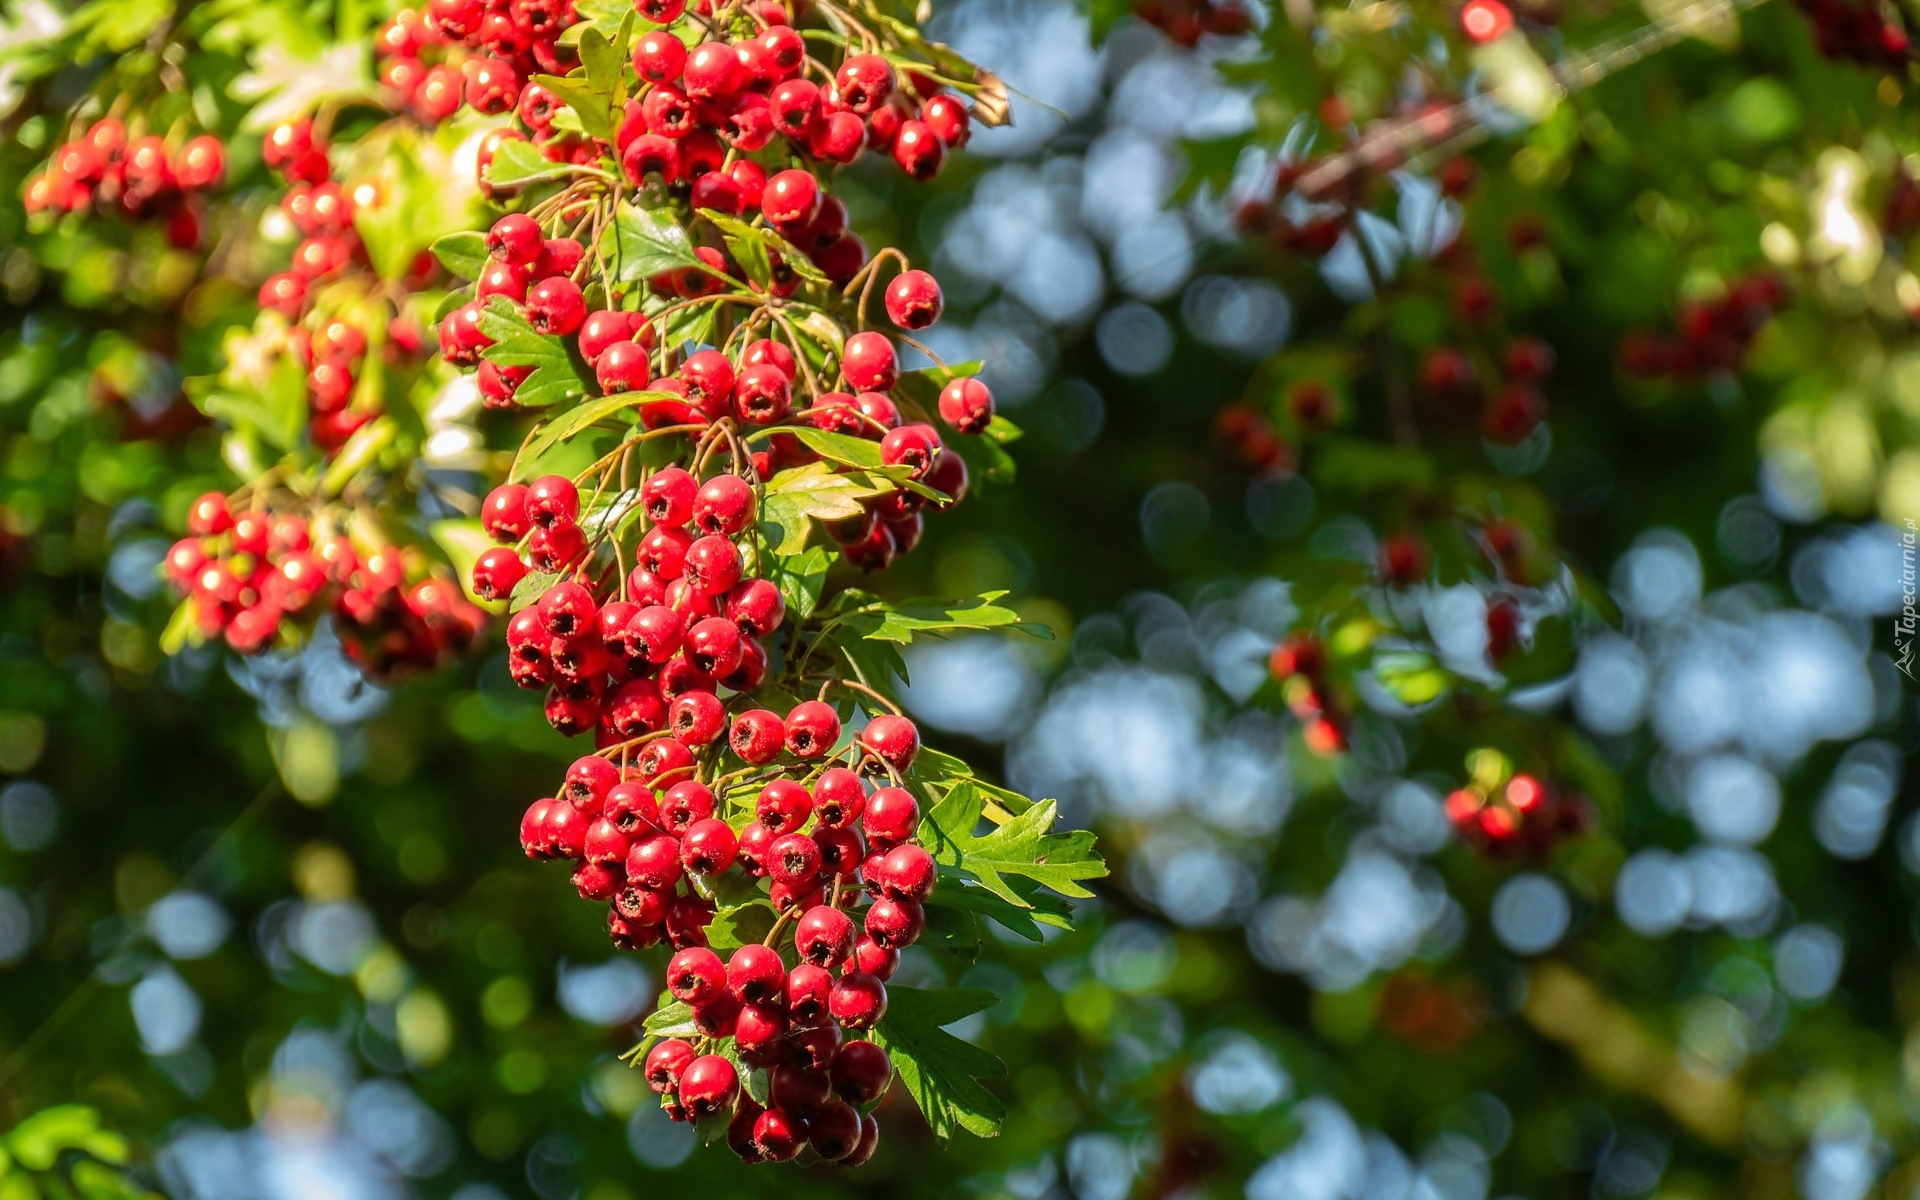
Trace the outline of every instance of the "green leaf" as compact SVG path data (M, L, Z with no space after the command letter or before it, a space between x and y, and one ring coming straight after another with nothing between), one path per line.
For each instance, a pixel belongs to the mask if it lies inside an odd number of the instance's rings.
M930 598L885 605L872 612L863 612L850 618L847 623L865 638L908 644L920 633L942 634L993 629L1013 629L1051 640L1052 633L1046 626L1022 621L1016 611L994 603L1004 592L995 591L966 600L954 601Z
M1024 908L1033 906L1004 876L1026 878L1067 896L1084 898L1092 895L1079 881L1104 877L1108 868L1096 852L1093 832L1080 829L1063 834L1049 833L1058 815L1055 801L1043 800L978 837L975 832L983 817L986 796L969 781L957 785L921 820L920 837L940 865L962 871L1011 905Z
M751 225L735 217L711 209L702 209L699 214L720 230L731 254L752 281L764 288L769 284L772 275L771 258L777 254L782 263L808 282L827 283L827 278L812 262L810 258L773 230Z
M1401 487L1422 490L1432 487L1436 466L1429 456L1417 450L1402 449L1356 439L1328 437L1318 442L1312 458L1313 479L1328 490L1364 494Z
M1032 911L1010 903L979 886L968 884L955 877L941 877L926 903L931 907L946 907L990 918L1017 935L1037 943L1044 939Z
M435 521L428 526L430 536L446 555L469 598L478 601L479 597L471 592L473 566L480 555L495 545L478 518L455 518Z
M771 930L775 919L772 908L766 902L750 902L718 909L706 931L709 946L717 951L729 951L745 945L763 943Z
M610 115L611 94L602 92L585 78L535 74L533 80L552 92L574 111L583 130L591 136L605 142L614 142L617 128ZM589 30L582 36L582 50L588 38L597 39L603 47L606 40L594 30Z
M63 1151L81 1148L99 1129L98 1114L91 1107L70 1104L43 1109L20 1122L6 1138L8 1148L21 1165L31 1170L50 1171Z
M523 407L545 407L585 397L591 391L587 372L574 347L565 339L536 332L505 296L491 297L479 320L480 330L494 341L481 352L485 358L501 366L535 367L534 371L515 391L515 401Z
M431 247L432 252L441 264L456 276L471 280L478 279L489 260L485 235L476 231L464 231L446 235L436 240Z
M1573 669L1576 652L1571 622L1562 614L1544 617L1533 626L1525 652L1500 662L1499 668L1510 686L1528 686L1564 677Z
M1432 656L1417 652L1381 653L1374 662L1374 675L1385 689L1403 704L1414 707L1426 704L1445 694L1450 682L1448 674L1439 668Z
M614 243L618 256L617 279L623 282L639 282L666 272L701 265L685 230L676 222L670 208L643 209L623 202L616 209Z
M669 994L663 994L660 1006L643 1021L643 1031L650 1036L690 1038L698 1037L699 1033L693 1022L692 1008L684 1002L672 1000Z
M998 997L982 989L925 989L894 987L889 989L887 1012L873 1032L874 1041L887 1051L900 1081L919 1106L934 1134L944 1142L959 1128L980 1137L994 1137L1006 1115L1005 1106L979 1079L1005 1074L1005 1067L996 1056L945 1031L944 1027L994 1005Z
M514 588L509 601L509 612L517 612L534 603L561 579L561 575L557 573L529 572Z
M203 644L204 638L200 631L196 603L190 595L176 606L158 640L159 647L164 654L171 656L181 653L187 646Z
M816 462L778 473L765 487L761 507L761 529L773 554L783 556L801 553L815 520L841 520L859 516L863 509L861 501L871 499L893 490L890 484L862 472L835 472L828 463Z
M646 391L634 393L619 393L594 399L555 416L526 447L520 457L531 462L560 442L569 440L590 426L631 409L636 415L648 402L684 402L681 398L667 393Z
M810 618L818 605L833 556L824 546L812 546L799 553L783 557L773 557L765 563L767 576L778 586L789 611L789 617L797 622Z
M967 465L969 480L997 484L1011 484L1016 477L1016 462L1004 449L1001 441L993 436L993 427L991 424L984 436L957 436L943 440L947 449L958 454Z
M495 188L514 188L533 183L564 178L577 173L572 164L552 162L543 157L537 148L527 142L511 140L499 143L487 172L487 182Z

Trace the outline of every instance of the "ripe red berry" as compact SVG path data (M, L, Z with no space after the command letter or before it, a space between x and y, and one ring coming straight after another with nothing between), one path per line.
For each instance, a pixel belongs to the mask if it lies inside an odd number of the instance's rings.
M881 1020L887 1008L887 991L884 983L874 976L858 972L851 972L844 975L834 983L829 995L829 1011L835 1021L850 1029L870 1029Z
M905 775L911 767L920 745L917 728L912 721L902 716L883 714L872 719L859 735L860 744L887 764L895 774Z
M724 821L709 817L695 822L687 831L681 845L682 864L689 873L703 876L720 874L733 864L737 855L738 837Z
M746 74L732 45L718 41L701 43L688 54L681 74L687 96L698 99L728 96L739 90Z
M796 926L794 940L795 950L803 961L831 970L840 968L852 954L856 933L852 919L845 912L821 904L806 910Z
M611 395L644 390L651 379L651 355L646 349L631 341L621 341L607 347L593 362L595 380L603 394ZM546 287L545 282L537 287Z
M809 1144L821 1158L830 1161L844 1160L859 1146L862 1130L861 1114L849 1104L836 1100L825 1102L807 1121Z
M737 376L733 397L733 414L743 423L764 425L775 424L785 418L791 406L791 379L776 366L769 363L745 367Z
M528 573L529 569L516 552L507 547L494 547L485 551L476 559L472 572L473 591L483 599L491 601L501 601L510 597L515 587Z
M544 236L537 221L527 215L515 213L505 215L495 222L487 234L485 242L489 255L497 261L522 266L531 266L538 258L544 246Z
M711 419L724 415L730 409L736 374L730 361L718 351L704 350L691 355L681 367L677 377L686 385L688 402Z
M887 897L874 902L866 911L864 926L866 936L883 948L899 950L911 945L919 938L925 927L924 909L919 904L897 901Z
M744 1004L740 1007L734 1030L735 1048L743 1062L758 1066L774 1065L782 1056L783 1043L789 1029L789 1020L785 1009L776 1004Z
M764 785L756 801L756 822L767 829L777 838L793 834L803 827L813 810L814 801L805 786L793 779L775 779ZM767 710L755 710L763 714Z
M735 950L727 963L727 990L743 1004L778 1003L785 993L786 970L778 952L764 945L749 944Z
M836 74L835 82L842 102L851 112L864 116L872 113L890 98L895 88L895 75L891 65L878 55L862 54L848 57Z
M898 363L893 344L882 334L869 331L855 334L847 339L841 365L843 375L855 391L884 393L892 389L898 379Z
M958 149L965 145L970 135L970 115L963 101L957 96L942 94L928 99L922 107L920 117L949 149Z
M732 1064L726 1059L717 1055L707 1055L692 1060L679 1075L678 1090L679 1100L697 1120L731 1109L737 1097L739 1089L737 1074Z
M804 1120L789 1111L776 1107L761 1112L755 1122L752 1134L752 1145L765 1161L784 1162L794 1159L807 1144L807 1127Z
M975 377L961 377L950 381L942 390L937 400L940 417L962 434L978 434L984 432L994 415L994 400L988 387Z
M664 737L648 743L633 764L633 770L647 783L662 788L691 775L695 762L692 752L676 738Z
M870 1041L857 1040L847 1042L836 1054L829 1069L829 1078L834 1094L849 1104L863 1106L878 1100L886 1091L891 1081L892 1071L890 1060L884 1049Z
M633 841L625 864L629 878L642 886L655 891L665 891L675 886L684 875L684 868L680 858L680 841L663 833Z
M752 486L740 476L722 473L702 485L694 501L693 522L703 533L731 536L745 530L755 519L757 504Z
M739 549L726 537L710 534L694 540L687 549L683 569L684 577L695 587L709 595L720 595L730 592L740 581L742 563Z
M877 849L889 849L911 839L919 822L918 804L910 793L900 787L884 787L876 790L867 800L862 818L862 829L869 843Z
M644 1075L653 1091L664 1094L674 1092L677 1088L685 1070L697 1057L691 1044L679 1038L669 1038L657 1043L645 1057ZM836 1071L840 1060L836 1057Z
M872 870L870 880L886 896L894 900L916 904L924 903L933 890L937 879L937 868L932 857L925 849L913 844L902 844L887 852Z
M763 191L761 207L769 222L782 231L797 231L811 222L820 214L822 207L822 193L818 182L811 173L796 168L775 173L768 179Z
M902 124L892 144L892 155L896 163L912 179L923 181L936 177L945 165L947 146L929 125L919 120L908 120Z
M846 1166L853 1167L861 1166L870 1161L877 1147L879 1128L876 1117L869 1112L861 1117L861 1138L855 1149L839 1162Z
M640 564L652 574L666 581L678 580L684 569L685 551L694 538L684 530L666 526L656 526L644 537L636 548L636 556Z
M717 954L704 947L683 950L675 954L669 962L666 975L668 989L676 999L696 1007L712 1002L723 993L727 980L726 969Z
M853 962L858 970L872 974L884 981L891 978L898 965L900 956L898 950L881 946L870 937L863 934L856 943Z
M544 529L573 526L577 523L579 508L579 494L573 482L562 475L548 475L535 480L527 489L525 504L527 515L534 525Z
M796 895L811 891L819 886L822 861L818 845L803 833L789 833L775 840L762 860L776 886L784 885Z
M903 465L909 468L910 478L923 481L934 469L945 452L938 435L930 425L912 423L889 431L881 440L881 460L887 465Z
M529 323L539 333L560 336L569 336L579 329L587 314L580 287L566 276L556 275L534 284L527 294L526 315Z
M201 135L190 140L182 147L176 159L174 170L179 187L190 191L207 189L220 183L224 175L225 151L220 139L212 135Z
M855 772L837 767L824 771L814 784L814 807L821 827L829 829L849 828L859 820L867 804L865 784Z
M670 83L679 78L687 59L687 48L678 37L665 30L656 30L644 34L636 41L633 52L634 68L641 79L651 83Z
M693 1007L692 1021L696 1029L706 1037L718 1039L732 1036L736 1032L738 1019L742 1006L729 995L723 992L707 1003ZM687 948L704 946L704 914L699 923L693 926L683 926L682 935L687 941ZM690 900L696 897L681 897L680 900ZM670 915L673 908L670 904Z
M803 1116L813 1113L832 1098L831 1084L824 1069L787 1063L776 1067L769 1082L769 1095L774 1106Z
M690 691L677 696L669 707L668 726L674 735L691 746L708 745L727 727L724 705L710 692Z
M885 303L889 318L897 325L905 329L918 330L931 325L940 317L943 306L942 294L939 285L929 273L917 269L904 272L887 285Z

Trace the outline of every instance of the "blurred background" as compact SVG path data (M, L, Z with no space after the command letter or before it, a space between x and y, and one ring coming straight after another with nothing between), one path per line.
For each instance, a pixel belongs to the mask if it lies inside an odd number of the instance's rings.
M1916 131L1907 61L1863 63L1789 3L1494 6L1521 34L1477 39L1456 4L1105 9L1052 0L937 0L929 29L1009 82L1015 113L928 186L858 164L840 189L870 244L895 243L941 278L949 312L928 342L948 360L977 358L1020 439L1017 476L956 511L876 586L893 596L1002 590L1054 640L976 636L914 647L906 701L934 742L1099 833L1113 871L1071 935L989 942L975 963L911 950L901 979L991 986L1002 1002L954 1029L1007 1061L1003 1135L938 1149L897 1089L879 1156L862 1171L745 1168L666 1120L620 1054L661 987L659 958L612 951L600 917L515 845L515 821L572 757L494 650L397 687L366 683L324 632L299 654L160 653L161 559L189 497L224 482L216 439L182 394L183 362L210 354L255 284L192 275L163 245L29 229L14 186L0 206L0 1125L73 1101L134 1141L138 1183L180 1200L633 1200L662 1195L1373 1198L1910 1197L1920 1186L1920 840L1908 772L1916 715L1894 619L1913 596L1912 518L1920 517L1920 280L1908 269ZM0 2L0 179L19 180L49 149L50 119L98 67L30 74L16 54L68 18L41 0ZM1522 336L1551 345L1543 414L1509 438L1448 414L1432 351L1471 344L1488 397L1504 395L1484 363ZM1579 797L1586 824L1520 855L1462 836L1449 795L1517 768ZM1311 627L1336 648L1342 752L1304 737L1314 717L1269 669L1276 644ZM1421 529L1437 565L1415 587L1378 587L1386 541ZM1370 134L1440 113L1424 162L1366 161ZM1497 517L1526 531L1528 571L1487 569L1475 538ZM1521 607L1525 671L1500 672L1487 612L1502 595ZM253 18L326 33L327 4L263 3ZM1355 162L1360 182L1301 188L1302 170ZM1303 382L1331 392L1332 421L1304 408Z

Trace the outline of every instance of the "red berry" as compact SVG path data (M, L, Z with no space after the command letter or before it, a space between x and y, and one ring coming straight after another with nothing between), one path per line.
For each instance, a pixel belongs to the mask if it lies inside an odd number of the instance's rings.
M741 714L733 722L729 736L729 745L735 754L745 762L756 765L771 762L780 752L784 739L785 729L778 715L766 709L754 709Z
M892 145L892 155L895 161L909 177L921 181L931 179L941 171L945 163L947 148L945 143L930 126L920 120L910 120L903 123Z
M742 1004L734 1028L735 1047L742 1061L752 1065L773 1065L782 1055L783 1043L790 1026L787 1012L777 1004Z
M732 829L723 821L711 817L695 822L687 831L681 845L682 864L689 873L703 876L720 874L733 864L737 855L738 839Z
M786 417L791 406L791 379L776 366L769 363L745 367L737 376L733 399L733 414L744 423L766 425L777 423Z
M710 692L690 691L675 698L669 709L668 724L674 735L691 746L710 744L726 727L725 706Z
M628 876L642 886L655 891L665 891L675 886L684 875L684 868L680 858L680 841L668 835L659 834L633 841L625 864Z
M636 548L636 558L648 571L661 579L671 581L679 578L684 569L685 551L694 538L682 529L657 525L644 537Z
M918 904L898 901L883 897L867 909L864 924L866 936L883 948L899 950L916 942L925 928L924 909Z
M886 853L870 873L869 882L879 887L882 893L893 900L916 904L924 903L933 890L937 879L937 868L931 855L918 845L902 844Z
M788 1063L775 1068L769 1086L770 1098L775 1106L803 1116L815 1112L832 1098L831 1085L825 1070L808 1066L798 1066Z
M705 42L694 48L687 57L681 74L687 95L697 100L731 95L740 89L745 72L733 47L723 42Z
M785 615L785 601L777 586L765 579L750 579L737 584L728 595L725 611L726 617L737 625L747 637L763 637L781 625Z
M738 475L722 474L708 480L696 495L693 511L693 523L705 533L730 536L740 533L751 525L756 515L757 503L752 486Z
M855 938L855 929L852 919L842 910L822 905L808 909L799 920L794 935L795 950L803 961L831 970L840 968L852 954Z
M807 701L795 706L789 713L785 721L785 745L789 752L802 759L813 759L825 756L839 739L842 724L832 706L820 701Z
M473 591L483 599L491 601L501 601L510 597L515 587L528 573L529 569L516 552L507 547L493 547L484 552L476 559L472 572Z
M864 1106L878 1100L886 1091L891 1081L892 1071L890 1060L884 1049L869 1040L848 1041L836 1054L829 1069L829 1078L834 1094L850 1104Z
M807 171L792 169L777 173L769 178L763 191L761 207L769 222L782 231L796 231L812 222L822 211L822 194L818 181Z
M920 746L918 731L912 720L897 715L885 714L873 718L859 734L860 744L887 764L896 774L905 775L911 767Z
M873 112L889 99L895 89L895 76L892 66L877 55L863 54L848 57L837 72L835 81L841 100L849 111L864 116Z
M970 135L970 116L963 101L956 96L940 95L928 99L922 107L920 117L949 149L957 149L965 145Z
M853 1153L860 1143L862 1128L861 1114L849 1104L836 1100L825 1102L807 1121L809 1144L821 1158L830 1161L843 1160Z
M679 1078L678 1093L681 1102L696 1119L707 1117L730 1109L737 1098L739 1089L736 1070L728 1060L717 1055L707 1055L695 1059L685 1067Z
M676 1091L686 1069L697 1057L691 1044L679 1038L669 1038L657 1043L645 1057L644 1075L653 1091L663 1094L672 1093ZM836 1070L840 1061L836 1057Z
M687 549L684 561L684 576L695 587L709 595L727 594L739 583L742 567L740 552L733 542L725 537L710 534L694 540Z
M214 135L201 135L190 140L183 146L176 159L174 170L179 186L187 190L200 190L210 188L220 183L224 175L225 152L223 143Z
M861 1117L861 1133L860 1140L855 1149L839 1162L846 1166L855 1167L863 1165L871 1159L877 1147L879 1128L876 1117L869 1112Z
M663 30L656 30L644 34L636 41L633 52L633 60L636 72L642 80L653 83L670 83L680 77L688 56L684 43L670 32Z
M837 980L830 991L829 1010L834 1020L846 1028L855 1029L870 1029L883 1018L887 1005L887 994L885 984L874 976L859 972L849 972Z
M577 523L579 508L579 496L575 485L564 476L548 475L535 480L528 488L525 501L527 515L536 526L545 529L573 526Z
M786 982L786 970L778 952L764 945L750 944L736 949L727 963L727 990L743 1004L779 1003L783 998Z
M856 391L886 392L891 390L898 378L897 358L892 343L882 334L869 331L855 334L846 341L841 366L844 377Z
M821 96L819 88L811 82L803 79L793 79L777 85L770 94L770 114L776 129L788 138L805 139L820 118Z
M727 980L726 969L717 954L704 947L681 950L673 956L668 965L666 979L669 991L678 1000L696 1007L710 1003L723 994Z
M688 402L711 419L726 415L730 410L735 382L735 372L729 360L718 351L706 350L691 355L678 372L679 379L686 385Z
M526 314L528 321L538 333L567 337L577 331L585 319L586 311L582 293L578 285L564 275L555 275L533 285L527 295Z
M918 804L910 793L900 787L884 787L877 790L867 799L862 818L862 829L868 841L877 849L889 849L911 839L917 827L919 817Z
M785 1162L794 1159L807 1144L807 1125L799 1116L777 1107L764 1110L756 1119L752 1134L752 1145L766 1161Z
M854 963L858 970L872 974L884 981L891 978L898 965L900 956L898 950L880 945L864 933L855 944Z
M917 330L932 325L941 315L943 305L942 294L938 284L930 274L921 270L909 270L896 277L886 289L885 304L889 318L897 325L906 329Z
M994 400L988 387L975 377L962 377L951 380L942 390L938 399L938 407L941 418L962 434L978 434L984 432L994 415Z
M793 834L803 827L813 810L813 798L803 784L791 779L777 779L768 782L762 789L756 801L756 822L767 829L777 838Z

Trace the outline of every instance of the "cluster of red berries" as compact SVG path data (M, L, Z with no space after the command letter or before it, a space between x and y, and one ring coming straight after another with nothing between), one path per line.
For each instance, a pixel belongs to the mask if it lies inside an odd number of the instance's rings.
M188 535L172 546L163 564L168 580L192 603L200 634L208 639L222 638L236 651L250 655L271 646L287 628L331 610L345 653L368 674L384 678L405 669L435 667L471 644L486 620L452 580L426 575L398 548L387 546L363 552L346 535L327 531L322 523L297 514L250 508L234 512L223 495L209 492L195 500L188 513Z
M270 276L259 289L259 305L294 322L287 350L308 370L309 437L321 452L331 454L382 411L378 391L355 394L369 343L364 327L338 314L336 301L353 290L322 286L362 277L373 291L379 288L353 221L355 208L380 203L380 188L371 182L345 186L333 179L327 144L307 119L274 125L263 140L263 160L288 183L279 209L300 236L287 270ZM426 348L418 325L403 316L395 316L386 325L382 352L392 360L421 358ZM409 291L425 286L436 267L430 255L422 255L401 285Z
M1518 855L1543 856L1565 839L1581 835L1592 828L1597 818L1590 800L1565 792L1533 775L1517 774L1492 787L1476 783L1453 791L1445 800L1445 814L1458 835L1478 852L1496 857Z
M1722 297L1712 301L1695 301L1684 304L1678 315L1676 332L1669 334L1642 331L1627 334L1619 346L1619 360L1623 369L1636 376L1688 379L1738 370L1750 345L1785 300L1785 290L1778 278L1769 274L1755 274L1733 282Z
M564 336L578 333L582 350L611 343L626 331L651 343L651 331L637 313L587 313L583 291L573 277L581 270L586 251L581 241L570 237L545 238L537 221L523 214L509 214L495 223L487 238L491 258L474 286L474 299L446 314L438 328L441 356L452 365L478 367L477 382L484 404L494 408L516 408L515 392L533 372L531 367L500 366L482 358L482 351L493 342L481 329L481 314L491 297L504 296L521 308L536 331Z
M1244 403L1234 403L1223 407L1214 418L1214 434L1243 469L1265 477L1277 477L1289 474L1296 468L1296 457L1293 447L1256 408Z
M375 36L379 78L393 108L404 110L425 126L433 126L454 116L464 103L481 114L502 114L515 108L527 81L535 73L563 75L577 65L577 51L559 43L559 34L577 20L572 0L431 0L424 14L412 8L401 9Z
M528 857L576 861L572 882L583 899L611 903L607 923L616 946L641 950L664 941L676 949L665 973L668 989L689 1011L694 1040L674 1036L654 1045L644 1060L646 1076L673 1120L696 1120L731 1112L728 1141L747 1161L787 1161L809 1146L822 1158L854 1165L870 1157L879 1131L870 1112L892 1078L886 1053L871 1042L848 1038L878 1025L887 1008L886 981L925 928L924 905L938 880L935 860L916 840L920 806L902 782L920 748L917 728L903 716L876 716L845 746L845 765L830 765L843 738L840 717L825 701L800 702L785 717L759 708L728 716L712 691L687 690L674 699L668 731L579 759L569 768L560 795L536 801L521 819L520 840ZM724 961L708 944L713 888L736 868L752 881L765 880L774 922L763 943L740 945ZM746 1095L732 1061L716 1052L727 1038L742 1066L771 1072L765 1108ZM739 829L726 818L742 791L754 794L752 814ZM728 752L745 768L721 774ZM867 775L890 781L869 792Z
M1493 388L1484 392L1473 357L1459 347L1447 345L1433 348L1424 355L1417 369L1421 392L1442 412L1456 411L1480 403L1479 423L1482 434L1495 444L1512 445L1527 440L1545 419L1548 407L1539 387L1554 368L1557 356L1549 344L1538 338L1523 336L1510 340L1500 351L1498 362L1500 377Z
M84 208L117 212L129 220L163 220L171 243L184 250L198 246L200 239L200 217L193 201L197 195L220 185L225 175L225 146L218 137L204 133L170 149L166 139L155 135L131 137L123 121L111 116L95 121L85 133L59 146L43 171L28 177L24 200L28 213L77 211Z
M1280 684L1289 709L1301 723L1306 746L1312 753L1325 757L1341 754L1349 747L1351 714L1333 694L1329 679L1329 665L1324 643L1312 632L1290 634L1272 651L1268 663L1270 674Z
M1796 4L1812 24L1817 48L1825 57L1867 65L1902 68L1910 61L1912 54L1911 38L1894 7L1873 3L1853 5L1841 0L1796 0Z
M1174 43L1190 48L1196 46L1203 35L1230 37L1246 33L1253 28L1251 11L1237 0L1135 0L1133 11L1136 18L1159 29Z

